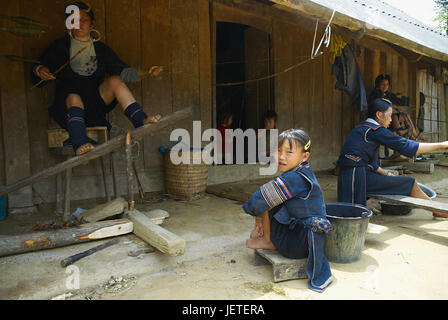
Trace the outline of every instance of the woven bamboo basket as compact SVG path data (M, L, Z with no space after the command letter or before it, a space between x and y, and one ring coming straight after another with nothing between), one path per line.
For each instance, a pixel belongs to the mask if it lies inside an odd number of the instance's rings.
M201 161L201 164L193 164L193 154L198 152L189 152L190 156L190 164L182 164L176 165L171 162L170 157L170 150L165 151L165 183L168 195L176 199L191 200L198 197L205 192L207 184L208 172L208 165ZM202 160L202 153L201 158Z

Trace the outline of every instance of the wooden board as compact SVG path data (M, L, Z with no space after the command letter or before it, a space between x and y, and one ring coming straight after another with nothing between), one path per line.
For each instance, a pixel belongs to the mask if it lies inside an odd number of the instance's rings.
M407 169L415 172L428 173L434 173L434 163L432 162L413 162L415 163L407 162L398 162L387 160L381 160L380 162L382 167L385 166L401 166Z
M273 269L274 282L278 282L283 281L297 279L307 279L306 269L307 263L307 259L290 259L282 256L278 251L274 250L270 250L256 249L254 253L254 265L260 265L268 263L272 265Z
M385 200L392 203L403 204L407 205L414 208L419 208L428 210L432 212L439 212L448 214L448 204L440 202L434 201L405 196L395 195L374 195L369 194L368 196L381 200Z
M113 216L123 213L127 205L127 201L123 198L120 197L107 203L97 206L96 207L86 211L77 216L77 220L83 221L87 223L91 223L99 221L107 218Z
M82 225L72 228L45 231L14 235L0 236L0 257L10 255L59 247L95 240L102 239L127 234L133 232L133 223L125 218L120 220L115 220Z
M31 173L30 143L28 119L26 95L24 94L25 86L24 76L25 72L25 64L18 62L12 62L6 59L0 58L0 70L7 70L7 76L1 76L0 81L1 94L0 96L1 114L3 134L3 143L5 162L6 183L11 183L27 176ZM0 46L0 54L8 55L11 54L21 56L23 55L23 38L11 34L7 32L1 31L1 36L2 42L8 44ZM8 196L8 208L33 206L32 192L31 185L23 189ZM20 16L20 1L0 1L0 13L12 16ZM1 25L8 25L13 26L14 24L3 20Z
M136 210L125 212L134 225L134 234L152 246L158 249L158 250L171 256L178 256L184 254L186 245L186 241L173 233L155 224L144 214Z

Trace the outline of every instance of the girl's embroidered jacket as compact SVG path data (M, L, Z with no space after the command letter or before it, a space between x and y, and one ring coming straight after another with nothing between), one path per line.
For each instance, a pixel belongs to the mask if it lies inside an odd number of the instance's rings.
M260 187L243 205L243 210L247 213L253 216L257 216L266 211L274 208L274 218L282 224L289 224L297 220L312 217L326 217L326 210L323 195L319 184L309 164L305 162Z

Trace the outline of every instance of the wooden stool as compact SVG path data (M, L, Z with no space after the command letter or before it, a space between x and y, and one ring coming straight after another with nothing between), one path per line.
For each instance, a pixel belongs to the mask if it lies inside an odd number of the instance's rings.
M64 142L69 138L69 133L63 129L53 129L47 130L48 136L48 145L50 152L57 155L64 156L68 159L76 156L71 144L64 146ZM59 213L63 213L64 222L68 220L70 213L70 189L72 174L72 168L68 168L65 173L65 177L64 198L62 195L62 173L57 175L56 207L56 211ZM99 145L108 141L108 136L107 127L92 127L87 129L87 136L98 143ZM111 196L107 186L105 167L105 161L104 157L100 157L103 182L107 201L111 201ZM116 188L116 182L115 175L113 175L115 194L117 197ZM62 209L62 198L64 199L64 206Z
M272 250L256 249L254 253L254 264L255 266L268 264L272 264L273 269L274 281L275 282L297 279L303 279L307 278L306 269L307 263L307 259L290 259L283 256L276 250Z

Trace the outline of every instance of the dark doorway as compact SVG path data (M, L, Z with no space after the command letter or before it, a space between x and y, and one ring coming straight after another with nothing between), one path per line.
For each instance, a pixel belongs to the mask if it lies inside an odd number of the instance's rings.
M216 29L216 84L239 82L262 78L273 73L271 42L270 34L255 28L245 25L235 23L217 22ZM226 115L232 114L233 120L230 129L260 129L264 127L263 116L267 110L274 110L274 91L273 78L264 80L231 86L216 86L216 116L217 126L221 124Z

